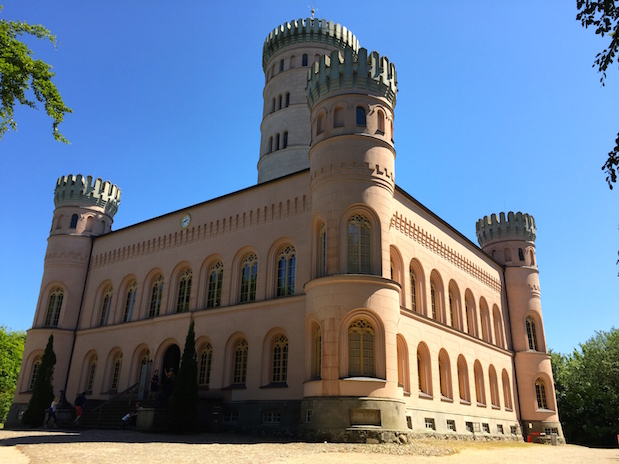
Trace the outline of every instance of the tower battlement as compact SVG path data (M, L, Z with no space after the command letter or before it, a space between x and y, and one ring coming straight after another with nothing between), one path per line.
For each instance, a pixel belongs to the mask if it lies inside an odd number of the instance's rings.
M116 185L98 178L93 183L93 177L88 175L85 179L81 174L75 176L70 174L59 178L56 185L54 198L54 202L56 207L73 204L82 204L100 207L104 209L106 213L113 217L117 211L120 202L121 194L120 188Z
M345 49L343 55L338 51L333 51L330 56L324 56L312 65L308 73L307 93L308 101L308 106L312 109L315 102L328 93L339 90L358 89L365 93L373 93L385 98L395 108L397 89L397 78L394 64L386 57L381 57L375 50L369 53L365 48L361 48L358 53L353 53L351 49Z
M263 68L265 71L269 60L278 50L289 45L300 43L315 42L331 45L345 50L350 48L356 53L359 49L359 43L354 34L344 26L322 19L307 18L287 22L274 29L266 38L263 47Z
M501 212L499 218L493 213L490 217L486 216L476 222L476 232L479 243L482 247L489 242L499 239L511 239L531 241L535 241L536 233L535 221L533 216L525 213L517 212L518 213L509 212L506 221L505 213Z

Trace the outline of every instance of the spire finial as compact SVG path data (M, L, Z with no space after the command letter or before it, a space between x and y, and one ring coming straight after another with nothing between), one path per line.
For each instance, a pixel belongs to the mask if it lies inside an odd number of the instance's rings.
M317 8L315 8L315 5L309 6L308 4L308 7L311 11L311 17L312 21L314 19L314 15L317 10Z

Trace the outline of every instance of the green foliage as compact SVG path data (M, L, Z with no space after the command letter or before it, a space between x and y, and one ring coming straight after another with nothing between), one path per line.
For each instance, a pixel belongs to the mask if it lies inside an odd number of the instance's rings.
M64 104L60 94L52 80L55 75L51 70L52 66L41 60L32 59L33 51L17 38L25 34L33 36L39 39L47 39L56 47L56 37L41 25L32 25L19 21L0 20L0 138L10 130L17 130L17 124L14 118L14 106L16 102L36 109L35 102L26 96L26 91L32 89L36 100L44 104L46 113L53 119L53 135L56 140L68 143L64 136L58 131L58 126L63 120L65 114L73 111Z
M619 330L613 327L609 332L599 332L569 356L551 352L551 360L560 417L567 442L596 446L616 446L616 436L619 432L618 426L619 420Z
M610 43L602 52L598 53L592 67L596 67L601 74L600 82L605 86L606 72L609 66L613 63L615 56L619 50L619 0L576 0L578 12L576 19L580 21L583 27L587 28L591 27L595 29L595 34L610 38ZM609 153L607 161L601 168L605 171L607 175L606 180L611 190L617 179L617 169L619 169L619 133L615 142L615 146Z
M9 330L4 326L0 326L0 423L4 423L15 393L16 386L22 358L26 336L25 332L21 331L14 332Z
M189 328L178 374L175 383L168 410L168 426L170 431L174 433L187 433L196 432L199 426L198 409L197 355L195 349L195 341L194 322L192 321Z
M28 407L23 416L22 421L25 425L32 427L37 427L43 424L45 416L45 410L50 407L51 403L54 398L54 393L52 383L54 366L56 363L56 357L53 348L53 335L50 335L47 345L40 364L34 384L30 401Z

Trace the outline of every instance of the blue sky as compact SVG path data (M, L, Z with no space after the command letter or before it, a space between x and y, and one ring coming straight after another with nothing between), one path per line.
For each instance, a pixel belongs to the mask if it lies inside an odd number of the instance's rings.
M532 213L537 223L537 250L547 344L556 351L567 352L599 331L619 325L619 267L615 264L619 247L618 186L610 192L601 168L618 132L619 71L614 64L604 88L591 64L606 42L576 22L575 1L390 1L388 9L371 0L318 2L316 17L342 23L356 35L362 46L388 56L397 68L399 93L395 113L396 183L476 243L475 222L485 215L511 210ZM114 230L256 184L264 78L261 66L262 45L269 31L286 21L310 16L306 1L227 2L135 0L131 2L0 0L4 7L0 18L45 24L59 39L56 51L49 43L28 40L38 57L54 65L55 81L67 105L74 110L60 127L71 146L53 141L50 120L41 109L16 108L18 131L6 134L0 144L0 194L3 200L0 234L0 276L6 290L0 293L0 323L16 330L30 328L37 302L47 238L51 226L55 181L62 175L82 173L112 181L122 189L122 202L114 223Z

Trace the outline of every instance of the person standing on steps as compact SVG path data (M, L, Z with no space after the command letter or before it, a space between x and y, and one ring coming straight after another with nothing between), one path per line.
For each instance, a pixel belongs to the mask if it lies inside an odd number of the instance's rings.
M45 422L46 429L50 419L53 419L54 427L57 428L57 418L55 413L58 405L60 401L58 397L55 397L47 411L48 411L48 416L46 421Z

